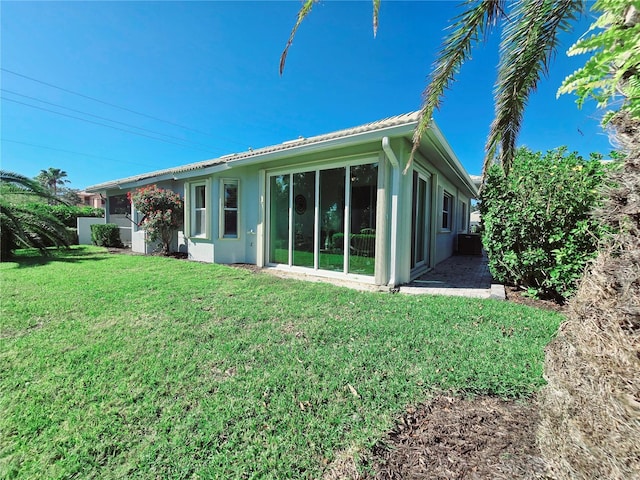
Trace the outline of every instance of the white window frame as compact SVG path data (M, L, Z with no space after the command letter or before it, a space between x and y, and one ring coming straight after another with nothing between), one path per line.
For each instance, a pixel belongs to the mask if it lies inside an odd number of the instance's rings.
M445 190L443 189L440 227L441 231L451 231L452 224L453 208L453 196ZM447 207L445 210L445 203L448 203ZM444 202L447 198L449 202Z
M219 209L219 238L225 240L236 240L240 238L241 227L240 229L241 220L240 215L241 210L240 193L240 180L237 179L224 178L220 180L219 198L220 196ZM235 208L225 206L225 185L235 185L237 190L237 203ZM225 235L225 213L236 211L236 235Z
M280 175L290 176L302 172L315 172L316 177L315 198L315 229L319 224L319 200L320 196L319 181L321 171L336 168L345 168L345 206L344 210L345 224L345 251L348 251L349 225L346 220L351 214L351 193L350 168L356 166L374 164L378 165L378 173L377 182L378 186L382 185L383 171L379 157L356 155L336 158L329 162L324 161L317 163L292 167L279 168L267 171L266 176L266 198L271 200L271 178ZM363 275L349 272L349 257L346 253L342 272L318 269L319 242L316 236L314 242L314 267L299 267L293 265L291 248L289 245L289 258L286 267L302 272L313 270L318 274L331 278L342 278L347 275L351 278L372 284L376 276L377 266L373 275ZM270 247L270 234L269 230L272 226L271 209L267 208L266 222L267 228L265 237L265 264L274 267L279 265L272 262L269 257ZM293 230L293 217L291 211L293 204L293 184L292 177L290 177L289 206L289 235ZM376 216L375 229L379 228Z
M210 184L207 180L203 181L193 182L189 184L189 218L188 237L198 239L210 239L210 203L209 199L211 194L210 189ZM204 220L203 231L195 235L194 230L196 223L196 215L198 211L204 211ZM204 203L204 207L196 208L196 192L199 187L203 187L205 192Z

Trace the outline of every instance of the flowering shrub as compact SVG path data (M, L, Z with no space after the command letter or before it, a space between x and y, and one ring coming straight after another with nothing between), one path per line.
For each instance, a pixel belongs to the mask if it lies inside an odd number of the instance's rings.
M128 199L143 216L139 226L144 229L147 235L146 242L155 242L160 241L162 245L162 253L167 256L170 251L170 246L174 233L182 224L184 207L180 195L170 190L158 188L155 184L150 186L143 187L127 194Z

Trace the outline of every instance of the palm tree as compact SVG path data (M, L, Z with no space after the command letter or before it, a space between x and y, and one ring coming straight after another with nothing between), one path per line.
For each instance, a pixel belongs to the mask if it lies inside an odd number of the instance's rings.
M547 73L550 63L558 48L558 36L561 32L570 31L574 22L584 9L585 0L524 0L518 1L498 0L466 1L469 8L457 17L451 27L451 33L444 41L423 95L424 101L418 125L414 135L414 145L411 160L419 144L419 140L430 126L433 112L440 107L444 91L451 85L460 66L469 59L472 47L499 26L504 27L500 49L501 53L495 97L496 113L487 142L484 170L493 160L497 152L505 171L509 170L514 157L517 136L520 130L524 110L528 97L535 89L542 75ZM298 13L298 18L285 48L281 56L280 69L282 73L289 48L301 23L311 11L315 0L306 0ZM378 23L379 0L373 0L374 34Z
M16 173L0 170L0 260L5 260L11 257L14 250L18 248L29 247L38 248L43 254L48 246L69 246L66 226L56 218L48 214L27 207L11 200L21 196L38 197L50 202L58 201L49 191L36 181Z
M539 443L554 477L565 479L616 478L640 478L640 260L640 48L640 0L598 0L592 8L600 14L593 27L604 30L582 40L572 49L573 53L595 52L583 69L567 79L558 93L576 92L580 101L593 96L602 107L614 98L622 98L617 111L604 116L612 130L614 139L626 155L623 166L613 176L607 202L600 214L616 233L607 237L590 269L586 272L570 307L568 318L546 351L545 376L548 383L541 395ZM571 29L573 22L584 10L585 0L476 0L465 2L466 9L453 23L451 33L445 40L425 91L421 117L414 138L414 152L423 133L429 128L434 110L440 107L444 90L450 86L459 67L468 59L472 47L498 26L503 27L495 94L495 115L487 142L483 172L495 160L501 163L506 175L511 165L527 99L549 67L558 45L558 33ZM311 10L314 0L305 0L281 59L281 70L298 27ZM374 31L377 24L378 0L374 0Z
M64 184L69 182L69 180L66 180L67 172L63 170L56 168L51 167L46 170L42 169L36 178L43 186L48 188L52 191L54 196L57 196L57 187L66 185Z

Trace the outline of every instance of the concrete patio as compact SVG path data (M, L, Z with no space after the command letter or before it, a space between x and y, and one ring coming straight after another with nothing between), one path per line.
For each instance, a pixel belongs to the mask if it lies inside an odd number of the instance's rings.
M488 298L500 300L506 299L504 286L494 282L490 273L486 255L455 255L439 264L433 269L417 278L408 284L400 286L397 291L406 294L424 294L458 296L477 298ZM264 272L285 278L294 278L307 281L328 283L364 291L389 291L388 287L383 287L341 279L320 277L297 272L286 271L275 268L263 268Z
M501 300L505 300L505 293L504 286L494 282L488 267L488 261L486 255L455 255L435 266L435 268L419 277L408 284L400 287L399 292L410 294L431 294L485 298L491 298Z

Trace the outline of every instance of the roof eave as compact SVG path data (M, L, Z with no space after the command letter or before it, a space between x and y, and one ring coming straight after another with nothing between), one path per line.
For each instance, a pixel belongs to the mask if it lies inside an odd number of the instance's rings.
M432 120L431 126L429 128L428 133L431 133L436 141L436 147L440 147L443 151L440 152L443 158L468 190L473 198L478 198L479 194L478 189L468 173L464 168L455 154L436 123Z
M413 132L417 124L416 120L399 125L380 128L375 130L355 133L339 137L298 145L293 145L288 148L245 156L235 159L231 157L224 162L208 167L183 170L184 167L178 167L158 175L142 175L133 179L123 179L90 186L84 189L89 192L99 192L112 189L123 189L134 188L154 182L192 178L219 172L233 167L244 166L286 158L303 154L315 153L344 146L360 144L380 139L385 136L395 137L406 135Z
M283 150L274 151L234 160L232 159L228 161L230 167L242 166L282 159L303 154L316 153L337 148L343 146L354 146L373 141L380 140L385 136L394 137L404 136L408 133L412 133L418 122L412 122L406 124L388 127L366 132L362 132L349 135L291 147Z

